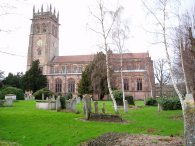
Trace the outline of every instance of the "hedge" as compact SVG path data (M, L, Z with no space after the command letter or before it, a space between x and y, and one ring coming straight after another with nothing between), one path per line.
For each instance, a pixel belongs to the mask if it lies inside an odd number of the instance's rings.
M180 101L178 97L168 97L164 98L166 97L160 97L162 98L158 98L157 101L161 106L163 110L175 110L182 109Z
M15 87L7 87L3 89L0 91L0 99L5 99L5 95L9 94L13 94L16 95L16 99L19 100L24 100L24 94L23 90Z
M47 88L43 88L39 90L34 93L33 96L36 98L34 99L41 100L42 100L42 94L44 94L44 99L46 99L46 97L51 97L54 93L48 89Z

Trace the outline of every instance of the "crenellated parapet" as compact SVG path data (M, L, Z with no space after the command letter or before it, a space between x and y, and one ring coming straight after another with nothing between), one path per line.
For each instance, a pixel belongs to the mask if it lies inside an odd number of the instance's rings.
M35 6L33 6L33 18L31 19L41 19L45 18L46 19L51 18L56 22L59 24L59 10L57 13L55 8L54 7L53 9L51 3L49 7L48 5L46 8L46 11L43 6L42 4L41 9L37 9L37 11L35 10Z

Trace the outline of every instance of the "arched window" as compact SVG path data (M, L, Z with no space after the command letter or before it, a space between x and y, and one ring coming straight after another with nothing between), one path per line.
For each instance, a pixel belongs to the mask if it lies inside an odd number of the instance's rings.
M55 85L55 92L57 93L61 93L62 91L62 80L58 78L57 80L56 78Z
M137 80L137 91L142 91L142 80L143 79L139 78Z
M71 78L68 82L68 92L74 93L75 91L75 81L72 79Z
M124 79L124 90L127 91L129 90L129 80L128 79Z
M43 23L42 26L42 31L43 33L47 32L47 27L45 23Z

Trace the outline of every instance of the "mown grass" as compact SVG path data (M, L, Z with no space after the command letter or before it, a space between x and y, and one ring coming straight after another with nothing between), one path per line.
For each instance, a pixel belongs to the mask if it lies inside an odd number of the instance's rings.
M77 107L80 112L81 113L77 114L66 112L59 112L48 110L39 110L35 108L35 101L19 101L14 103L13 107L0 107L0 145L5 142L13 143L13 145L34 146L46 146L50 144L52 146L75 146L84 141L91 139L108 132L124 132L138 134L166 135L183 136L183 122L181 118L177 119L173 119L172 117L180 117L182 113L180 110L171 111L167 111L157 112L157 107L152 107L144 106L143 102L141 101L136 102L136 105L139 105L139 108L130 108L128 113L122 113L122 107L120 107L120 113L123 119L129 122L125 123L116 123L87 121L81 120L85 117L82 112L82 102ZM105 101L106 105L106 113L114 113L111 101ZM99 102L99 106L101 109L102 102L103 101Z

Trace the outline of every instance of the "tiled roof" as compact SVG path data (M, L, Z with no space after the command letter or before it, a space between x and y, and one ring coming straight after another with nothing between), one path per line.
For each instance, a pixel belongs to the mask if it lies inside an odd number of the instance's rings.
M130 59L142 58L149 57L149 53L123 53L123 58L132 58ZM115 54L111 57L116 58L120 58L120 54Z
M94 55L74 55L70 56L57 56L53 59L52 63L82 63L87 62L85 63L92 61L94 57ZM124 53L123 56L123 58L142 58L149 57L149 54L147 53ZM113 53L112 58L120 58L120 54L114 54Z
M55 63L76 63L85 62L89 62L93 60L94 56L95 55L75 55L73 56L56 56L53 60L52 62Z

